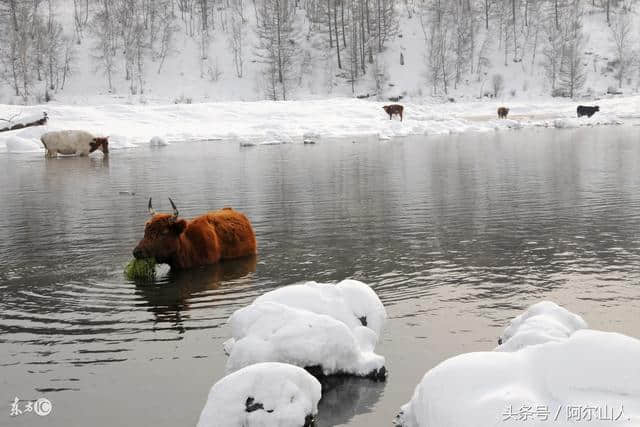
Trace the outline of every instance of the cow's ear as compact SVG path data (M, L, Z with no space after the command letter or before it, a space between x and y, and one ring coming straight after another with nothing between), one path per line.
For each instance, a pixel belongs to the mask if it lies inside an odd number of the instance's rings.
M172 230L178 235L182 233L186 227L186 221L182 219L174 222L171 226Z

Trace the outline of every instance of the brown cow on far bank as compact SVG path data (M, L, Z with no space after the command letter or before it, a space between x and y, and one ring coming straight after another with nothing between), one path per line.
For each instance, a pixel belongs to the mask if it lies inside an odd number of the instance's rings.
M244 257L256 254L256 240L253 228L245 215L230 208L226 208L216 211L207 213L191 220L178 219L178 211L173 201L169 199L173 208L173 214L157 214L153 209L150 197L148 208L152 216L145 226L144 238L139 242L133 252L134 257L139 259L150 258L155 258L156 262L169 264L172 269L182 269L213 264L223 260Z
M503 107L499 107L497 111L499 119L506 119L509 112L509 108Z
M403 119L403 111L404 107L402 105L398 104L390 104L392 105L387 105L382 107L385 111L388 115L389 113L390 120L392 119L393 115L399 115L401 122Z

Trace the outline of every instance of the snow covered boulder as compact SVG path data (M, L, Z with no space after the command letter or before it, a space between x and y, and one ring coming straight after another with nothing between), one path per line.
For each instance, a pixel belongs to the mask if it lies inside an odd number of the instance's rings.
M559 341L567 338L576 331L588 327L583 318L549 301L542 301L530 307L522 314L513 319L500 338L498 351L515 351L530 345L540 344L551 341Z
M403 406L395 424L407 427L431 427L435 426L464 427L498 425L511 425L546 426L550 424L565 426L583 422L591 426L626 425L640 425L640 340L620 334L581 329L586 325L581 318L549 303L535 305L513 321L505 333L505 346L512 340L519 340L518 335L536 332L535 339L527 345L516 347L508 351L478 352L464 354L448 359L426 373L409 402ZM549 337L546 341L539 337Z
M318 403L321 397L321 385L315 378L303 369L291 365L279 363L261 363L244 368L221 379L210 390L207 401L201 413L197 427L235 427L239 426L254 427L297 427L310 426L317 412Z
M383 379L386 375L385 358L374 353L386 316L384 307L374 291L362 282L351 280L345 280L335 285L311 282L283 287L260 296L249 306L236 311L229 319L233 337L225 343L225 350L229 356L226 370L233 371L254 363L270 361L288 363L307 368L324 375L347 374Z
M316 142L320 139L320 135L318 133L312 132L305 132L303 135L303 143L306 144L316 144Z
M6 144L6 151L12 153L41 153L43 150L42 144L34 140L30 139L23 138L15 135L12 135L1 140Z

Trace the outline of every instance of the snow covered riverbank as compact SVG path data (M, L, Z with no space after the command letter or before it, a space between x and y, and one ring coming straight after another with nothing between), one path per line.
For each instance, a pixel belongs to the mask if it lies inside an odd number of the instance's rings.
M437 135L465 132L482 132L536 126L563 128L567 127L620 124L629 119L640 118L640 97L623 97L598 101L601 111L591 118L575 118L576 103L565 100L553 100L538 103L504 102L489 102L430 104L405 104L405 119L390 121L381 107L383 103L344 98L340 98L318 101L258 102L146 105L113 104L89 106L52 104L24 107L0 105L0 117L25 116L46 111L50 119L48 125L8 132L0 133L0 152L23 152L42 151L38 137L45 131L63 129L83 129L99 135L109 135L112 149L129 148L148 143L154 135L170 141L219 139L246 144L281 143L302 143L305 138L376 136L382 139L415 135ZM498 120L495 113L498 106L503 104L511 108L509 120Z

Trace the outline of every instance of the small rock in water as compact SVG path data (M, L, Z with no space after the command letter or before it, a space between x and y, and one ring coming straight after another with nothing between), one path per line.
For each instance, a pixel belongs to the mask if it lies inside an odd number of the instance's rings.
M316 144L316 141L309 139L304 139L303 142L305 145L312 144Z

